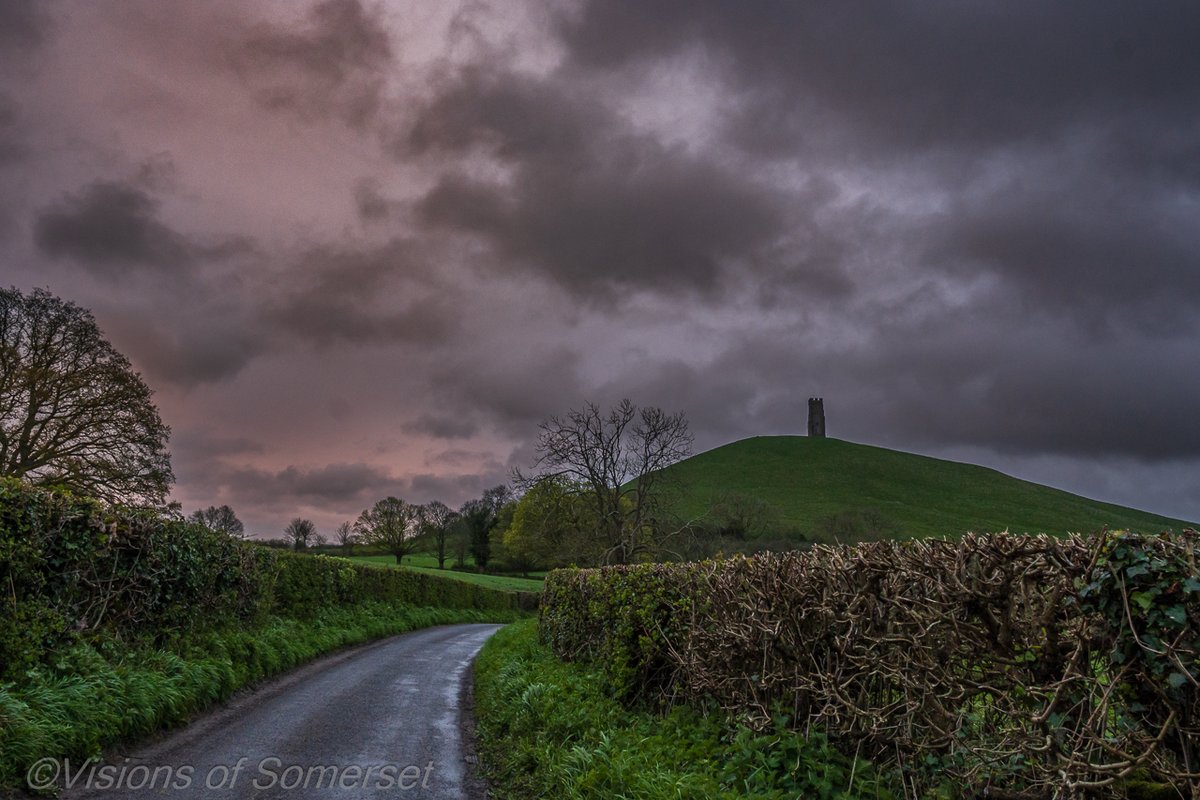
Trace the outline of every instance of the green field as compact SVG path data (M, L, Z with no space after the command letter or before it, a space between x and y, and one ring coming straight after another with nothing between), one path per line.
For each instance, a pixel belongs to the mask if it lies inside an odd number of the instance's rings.
M474 584L488 588L512 591L525 591L538 593L542 591L543 581L539 578L525 578L483 574L446 569L442 570L438 569L436 559L432 556L418 554L404 558L403 568L433 574ZM395 558L390 555L365 555L351 557L352 561L395 567Z
M672 509L685 519L703 517L716 499L729 492L760 498L778 508L784 524L814 538L823 518L840 513L873 508L896 527L896 536L957 536L967 532L1092 532L1105 526L1154 533L1170 528L1196 527L1194 524L1097 501L1010 477L992 469L827 438L779 436L744 439L697 455L667 469L680 481L681 494Z

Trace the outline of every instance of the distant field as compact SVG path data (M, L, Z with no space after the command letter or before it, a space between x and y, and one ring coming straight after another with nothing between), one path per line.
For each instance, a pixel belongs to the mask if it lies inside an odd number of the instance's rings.
M514 591L542 592L543 582L540 578L525 578L480 574L447 569L443 570L438 569L436 560L433 556L416 555L405 558L403 568L421 572L425 572L490 588ZM389 555L352 556L354 561L392 567L396 566L394 557Z
M681 481L683 492L673 509L688 520L705 514L714 499L729 491L759 497L780 509L784 523L812 536L822 518L846 511L874 508L899 527L900 536L958 536L966 532L1092 532L1104 526L1151 532L1195 526L1186 522L1097 501L1010 477L992 469L827 438L783 436L749 438L699 454L669 468Z

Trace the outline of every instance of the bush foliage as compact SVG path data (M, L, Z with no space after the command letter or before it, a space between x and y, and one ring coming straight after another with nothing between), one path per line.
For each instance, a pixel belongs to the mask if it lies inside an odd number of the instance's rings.
M766 730L784 713L796 727L821 729L843 750L899 767L914 781L930 786L949 775L969 795L991 792L1057 792L1064 797L1125 783L1141 772L1196 793L1200 766L1200 584L1196 557L1200 536L1189 531L1158 536L1115 533L1093 537L969 536L961 541L881 542L719 561L553 572L547 577L541 612L540 636L562 657L602 666L614 693L624 700L716 702L742 720Z
M23 672L63 646L101 636L160 644L212 624L251 624L272 615L307 618L330 606L370 601L481 610L516 609L517 598L512 594L425 574L377 568L336 558L276 552L205 528L201 525L145 510L112 508L68 492L35 488L14 479L0 479L0 668L0 679Z
M38 489L13 479L0 479L0 794L19 783L27 766L43 756L90 757L115 741L142 736L176 723L241 688L342 646L434 624L510 620L517 617L518 595L437 576L354 563L344 559L277 552L189 522L146 510L112 508L65 491Z

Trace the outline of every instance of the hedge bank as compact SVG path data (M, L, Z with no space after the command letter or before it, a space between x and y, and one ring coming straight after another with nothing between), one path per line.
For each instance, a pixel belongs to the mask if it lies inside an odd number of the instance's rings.
M353 563L343 559L273 551L158 512L115 508L63 491L37 489L11 479L0 479L0 794L20 787L27 766L42 757L84 758L98 755L103 747L172 726L239 689L343 646L435 624L513 620L519 616L517 595L433 575Z
M690 564L663 564L552 572L547 578L540 616L540 636L561 658L600 664L615 694L628 701L717 703L747 724L765 728L784 715L799 729L824 731L844 750L902 770L918 786L952 776L967 796L1056 797L1114 796L1135 781L1172 782L1182 797L1200 794L1200 582L1196 532L1155 536L1115 533L1095 537L969 536L959 541L885 542Z
M37 489L11 478L0 480L0 654L0 679L23 672L63 646L100 635L160 645L178 636L219 623L253 624L273 615L305 619L328 607L370 601L445 608L508 611L517 609L517 596L437 576L353 563L343 559L278 552L208 530L202 526L146 510L112 508L68 492Z

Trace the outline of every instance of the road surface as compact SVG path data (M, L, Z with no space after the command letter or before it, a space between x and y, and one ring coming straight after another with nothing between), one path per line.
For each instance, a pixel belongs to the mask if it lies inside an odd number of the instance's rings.
M482 798L482 787L469 770L460 729L461 697L472 658L498 625L473 624L437 627L409 633L340 653L301 668L151 745L112 755L104 764L61 765L76 778L62 796L71 800L105 798L289 798L397 798L449 800Z

